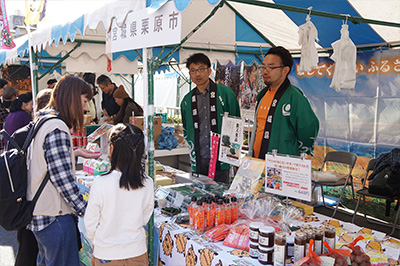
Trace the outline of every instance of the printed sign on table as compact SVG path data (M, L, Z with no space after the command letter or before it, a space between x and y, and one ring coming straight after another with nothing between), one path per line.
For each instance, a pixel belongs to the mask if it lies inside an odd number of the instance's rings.
M224 116L222 120L221 134L219 156L219 161L238 166L240 165L240 159L241 151L243 140L243 123L242 119L235 118Z
M266 167L265 188L265 192L284 196L288 196L302 200L311 201L311 161L306 159L294 158L268 154L266 157Z
M117 52L148 47L154 47L164 45L181 43L181 32L182 18L180 12L177 10L173 1L169 1L156 10L149 8L138 10L128 15L125 22L121 27L114 22L110 31L107 35L106 46L107 52Z

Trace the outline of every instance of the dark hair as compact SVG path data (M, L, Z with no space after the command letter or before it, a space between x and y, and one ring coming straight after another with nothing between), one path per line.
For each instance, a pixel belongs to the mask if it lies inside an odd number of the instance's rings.
M8 81L4 79L0 78L0 89L1 89L6 85L8 84Z
M283 67L284 66L288 66L289 68L289 72L288 72L289 74L293 65L293 60L292 56L288 50L281 46L276 46L278 47L273 47L269 49L266 55L271 54L273 54L279 56L281 59Z
M124 124L120 123L112 127L109 133L108 137L110 144L114 147L111 156L111 167L109 173L117 168L122 173L119 186L128 190L132 189L135 190L144 187L144 182L147 177L146 177L144 169L144 147L144 138L143 131L136 126L129 124Z
M97 79L97 84L101 84L105 86L106 86L110 83L112 83L111 79L108 76L104 75L100 75Z
M91 73L87 72L88 73L84 73L83 78L85 81L93 86L93 95L96 95L98 93L95 82L96 80L96 75L95 73Z
M15 100L13 100L9 108L10 110L10 112L15 112L21 110L22 106L22 103L27 103L31 101L32 101L32 94L31 92L27 92L27 93L19 95Z
M58 81L55 87L52 92L49 103L45 108L51 108L59 112L59 116L64 120L69 127L74 129L83 127L83 117L84 111L81 104L81 95L87 95L87 99L90 100L92 97L93 92L89 84L80 78L72 75L65 75Z
M48 85L52 84L57 83L57 80L55 79L49 79L47 82Z
M192 63L199 64L197 63L202 63L206 65L207 67L211 67L211 63L210 60L205 54L201 53L195 53L197 54L193 54L188 58L186 63L186 67L189 68Z
M42 109L49 103L52 91L52 89L43 89L39 91L36 98L36 110L38 111Z

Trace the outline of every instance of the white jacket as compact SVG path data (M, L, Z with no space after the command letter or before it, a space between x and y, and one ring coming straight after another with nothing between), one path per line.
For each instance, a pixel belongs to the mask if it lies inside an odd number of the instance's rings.
M152 178L146 178L144 187L136 190L126 190L119 187L121 172L115 170L107 175L97 177L91 187L88 205L85 213L84 220L87 236L91 241L94 246L93 255L97 258L111 260L123 259L135 257L142 255L147 251L147 244L145 231L144 227L148 222L153 212L154 204L154 187Z
M297 72L306 72L310 71L318 66L318 55L316 46L315 41L318 41L318 32L316 28L312 22L308 18L306 23L300 26L298 31L299 33L299 39L298 44L301 45L301 55L299 67Z
M348 24L343 24L341 31L341 37L337 42L332 43L333 51L331 58L335 62L335 66L334 73L331 84L330 83L330 88L334 88L338 92L342 89L354 89L356 81L356 65L357 51L356 47L349 37Z

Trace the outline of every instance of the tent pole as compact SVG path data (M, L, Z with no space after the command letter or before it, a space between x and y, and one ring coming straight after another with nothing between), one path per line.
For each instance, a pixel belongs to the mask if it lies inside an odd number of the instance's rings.
M154 66L152 56L152 48L143 48L143 75L147 75L148 94L147 101L147 105L145 105L145 115L147 112L147 120L148 146L148 176L155 180L155 173L154 150L154 78L153 80ZM148 239L149 261L149 265L154 265L154 250L153 246L154 240L154 211L148 224ZM145 78L144 80L145 84L146 82ZM144 122L144 126L146 125Z
M374 24L378 25L396 27L400 27L400 23L396 23L376 20L368 19L357 17L345 15L336 14L322 11L311 10L304 8L295 7L291 6L278 4L274 3L264 2L256 0L225 0L227 1L259 6L287 11L313 15L316 16L326 17L336 19L342 20L346 20L350 21L355 24L359 24L363 23Z
M132 99L135 100L135 74L133 74L131 75L132 79Z
M276 45L271 41L263 34L250 23L243 15L239 12L230 4L225 0L223 0L228 7L237 15L243 20L244 20L247 25L251 28L258 34L269 44L273 47L276 47Z
M210 18L214 16L218 9L222 7L224 2L222 0L210 13L207 17L196 26L192 31L184 37L178 45L174 46L172 50L165 56L161 59L159 60L158 64L160 64L164 62L177 50L181 48L182 44L186 42L194 33L198 31L198 29L202 27Z

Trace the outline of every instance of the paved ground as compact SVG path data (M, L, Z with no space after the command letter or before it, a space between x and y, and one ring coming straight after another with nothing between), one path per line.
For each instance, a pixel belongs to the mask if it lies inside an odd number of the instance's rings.
M16 231L10 231L12 232L5 231L0 225L0 266L13 266L15 261L15 258L18 246L16 239Z

